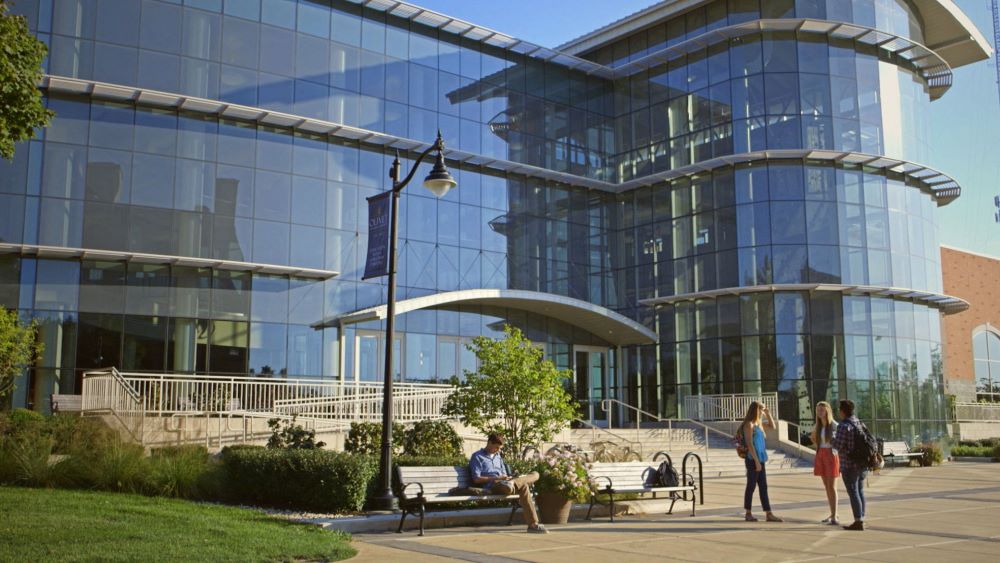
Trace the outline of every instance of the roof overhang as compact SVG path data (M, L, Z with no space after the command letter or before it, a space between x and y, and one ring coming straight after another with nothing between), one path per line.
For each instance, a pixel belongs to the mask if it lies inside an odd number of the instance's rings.
M924 44L930 49L938 53L950 67L955 68L989 58L993 51L989 43L972 22L951 0L910 0L917 10L924 25ZM709 0L665 0L557 47L556 51L577 57L649 26L707 3Z
M639 300L640 304L655 308L661 306L704 299L713 299L721 297L770 292L785 292L798 291L839 293L843 295L859 295L888 298L900 301L906 301L938 309L945 314L959 313L969 308L969 302L956 297L919 290L905 288L859 285L827 284L771 284L751 286L726 288L702 292L676 295Z
M657 342L657 336L654 331L631 319L611 310L585 301L549 293L508 289L472 289L441 293L399 301L395 305L395 314L402 314L416 310L458 305L486 305L523 310L553 318L585 330L612 344L620 346L642 344L651 344ZM362 322L384 320L388 314L386 304L325 319L313 328L337 326Z
M0 254L15 254L40 258L93 260L99 261L181 266L237 271L244 271L263 274L286 275L293 277L320 280L330 279L338 275L337 271L324 270L292 266L170 255L165 255L122 251L5 243L0 243Z

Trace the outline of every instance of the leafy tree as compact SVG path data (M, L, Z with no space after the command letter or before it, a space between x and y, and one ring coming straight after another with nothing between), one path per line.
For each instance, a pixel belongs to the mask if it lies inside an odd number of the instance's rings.
M577 406L563 384L570 376L569 370L559 371L552 362L543 359L541 350L534 348L518 329L507 324L504 329L506 337L498 340L482 337L477 338L467 347L477 355L480 366L476 372L465 370L466 380L458 385L454 393L447 400L442 413L451 416L457 416L462 423L475 428L485 434L498 432L502 434L510 451L519 456L522 447L547 441L577 416Z
M13 158L15 142L32 139L34 128L46 126L54 113L44 107L37 85L42 75L41 65L47 53L47 47L30 33L24 17L10 15L6 0L0 0L0 76L0 156L7 159Z
M33 363L41 354L44 346L36 341L37 321L33 320L27 324L21 323L16 311L6 309L0 305L0 400L15 389L15 381L23 369Z

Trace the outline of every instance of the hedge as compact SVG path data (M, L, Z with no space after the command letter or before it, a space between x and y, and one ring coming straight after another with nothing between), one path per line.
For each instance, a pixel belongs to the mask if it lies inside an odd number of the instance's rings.
M226 483L224 494L229 501L258 505L329 512L358 511L362 509L369 484L374 478L378 470L377 460L371 457L323 450L276 450L272 449L228 448L222 454L222 467Z

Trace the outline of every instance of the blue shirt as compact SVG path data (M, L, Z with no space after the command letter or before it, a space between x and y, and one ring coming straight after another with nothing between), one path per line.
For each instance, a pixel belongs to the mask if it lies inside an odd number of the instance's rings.
M473 481L481 477L494 477L502 475L511 476L510 471L499 452L492 454L487 453L485 448L483 448L473 454L470 459L469 468ZM494 483L491 481L481 485L475 485L486 489L490 489Z
M767 461L766 444L764 431L759 426L755 426L753 433L753 445L759 460L762 464Z

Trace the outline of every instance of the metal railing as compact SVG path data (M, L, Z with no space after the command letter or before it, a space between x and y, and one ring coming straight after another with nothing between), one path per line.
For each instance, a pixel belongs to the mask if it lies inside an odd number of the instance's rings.
M638 440L631 440L607 428L600 427L582 419L577 418L573 421L591 430L591 444L599 443L598 434L599 433L610 438L617 443L624 443L635 452L639 454L640 458L643 458L642 443Z
M1000 403L984 403L958 402L954 404L954 417L957 422L1000 422Z
M81 410L84 414L93 413L105 413L113 416L132 437L136 441L143 443L143 424L146 414L145 406L141 396L117 370L115 367L83 373L83 384Z
M741 421L753 401L763 402L770 412L778 413L778 402L777 393L747 394L703 395L693 395L685 398L685 412L689 418L704 421Z
M694 426L698 428L703 432L705 461L709 461L710 443L710 433L715 433L721 436L726 436L726 434L708 426L697 420L689 419L663 418L657 415L641 409L618 399L605 399L601 401L601 407L606 413L611 410L612 405L618 405L625 409L630 410L636 413L635 422L636 437L639 438L640 420L640 415L644 415L654 421L662 423L667 422L668 450L673 450L674 423L682 423Z
M122 377L143 401L145 412L150 415L169 415L181 413L220 414L236 412L272 412L279 401L342 401L382 394L382 382L355 382L321 381L306 379L272 379L264 377L229 377L189 375L122 373ZM402 394L415 389L452 390L450 385L411 383L395 383L394 391Z
M380 422L382 418L383 396L381 391L377 393L362 393L347 397L340 396L300 399L276 400L273 407L274 414L294 415L324 420L362 421ZM414 422L422 420L447 418L441 413L447 399L453 393L453 387L447 386L439 389L413 388L394 388L393 397L393 420L400 422Z

